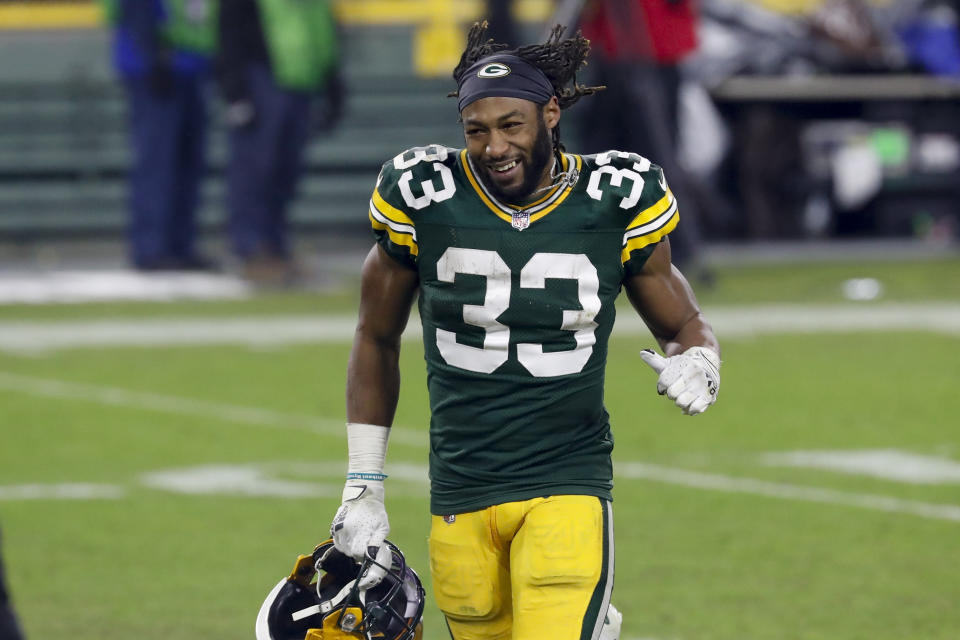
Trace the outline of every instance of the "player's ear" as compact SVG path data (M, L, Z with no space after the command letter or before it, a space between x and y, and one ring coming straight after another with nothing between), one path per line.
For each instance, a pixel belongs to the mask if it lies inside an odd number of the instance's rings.
M553 129L559 123L561 112L556 96L552 96L548 102L542 107L542 113L544 122L548 129Z

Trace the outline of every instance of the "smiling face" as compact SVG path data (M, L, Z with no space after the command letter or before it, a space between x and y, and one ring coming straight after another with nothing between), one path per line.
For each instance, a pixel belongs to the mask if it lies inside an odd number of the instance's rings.
M479 176L487 187L498 199L513 203L520 203L529 198L534 191L550 184L550 164L552 152L551 132L560 120L560 110L555 97L542 107L528 100L510 97L486 97L467 105L461 113L467 150Z

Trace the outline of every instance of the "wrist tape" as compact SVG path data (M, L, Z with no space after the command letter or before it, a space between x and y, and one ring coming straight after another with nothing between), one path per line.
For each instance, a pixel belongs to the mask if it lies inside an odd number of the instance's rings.
M383 472L390 429L382 426L358 423L347 423L348 451L348 461L347 480L383 481L387 476Z

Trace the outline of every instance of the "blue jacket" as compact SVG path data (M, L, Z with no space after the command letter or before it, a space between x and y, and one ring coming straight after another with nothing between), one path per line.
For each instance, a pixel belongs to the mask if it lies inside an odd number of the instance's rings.
M207 56L191 51L173 49L164 43L161 37L161 30L167 18L167 10L163 0L119 0L119 18L114 30L113 57L114 65L118 73L123 76L139 76L147 73L162 60L167 59L174 73L186 75L196 75L206 73L210 64Z

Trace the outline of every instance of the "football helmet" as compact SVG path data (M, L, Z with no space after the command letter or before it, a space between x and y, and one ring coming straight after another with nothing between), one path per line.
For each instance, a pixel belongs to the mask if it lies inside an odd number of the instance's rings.
M260 609L255 626L256 640L421 640L424 591L417 573L408 566L401 551L389 541L383 542L390 550L391 560L389 568L378 564L369 554L361 563L335 549L333 540L329 539L317 546L311 555L300 555L291 574L273 587ZM381 566L387 573L381 582L367 590L359 590L358 579L373 565Z

